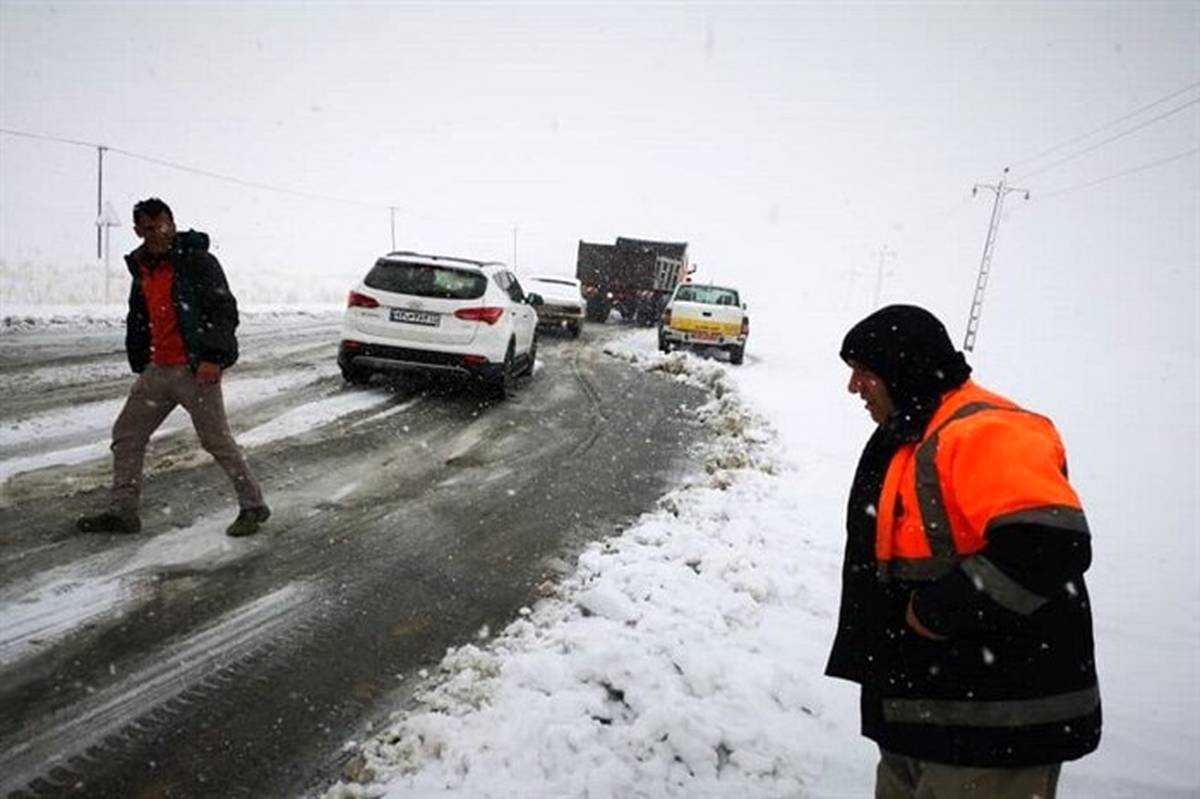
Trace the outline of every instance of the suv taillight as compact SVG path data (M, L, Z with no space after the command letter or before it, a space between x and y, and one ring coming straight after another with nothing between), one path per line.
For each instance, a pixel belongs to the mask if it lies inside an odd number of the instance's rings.
M380 306L379 302L370 296L354 291L350 291L348 298L348 307L376 308Z
M463 308L455 311L454 316L459 319L470 321L479 321L491 325L496 323L504 315L504 309L499 307L484 306L484 307Z
M666 327L670 327L671 317L671 310L668 308L663 311L661 319L662 326Z

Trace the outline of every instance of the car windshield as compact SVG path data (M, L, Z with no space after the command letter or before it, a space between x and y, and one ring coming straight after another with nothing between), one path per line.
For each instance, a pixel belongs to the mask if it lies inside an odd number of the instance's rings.
M689 285L679 288L675 297L676 301L682 301L706 304L735 306L740 305L737 292L733 290L718 287Z
M485 293L487 278L479 272L434 265L381 260L376 263L364 281L367 286L384 291L420 296L453 299L477 299Z

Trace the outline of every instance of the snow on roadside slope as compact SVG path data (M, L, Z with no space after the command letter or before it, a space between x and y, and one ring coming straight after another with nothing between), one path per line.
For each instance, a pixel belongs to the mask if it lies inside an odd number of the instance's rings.
M589 546L556 598L541 601L487 646L468 645L449 651L431 688L417 694L422 706L362 746L348 769L362 782L343 782L329 790L328 798L423 795L444 790L467 796L797 796L846 755L835 748L856 719L827 715L820 686L825 640L832 629L840 553L808 537L802 511L784 488L793 475L780 476L773 430L744 406L723 364L684 354L658 355L652 337L641 331L608 348L608 353L707 387L714 397L699 413L717 434L705 460L705 473L661 500L660 506L622 534Z
M52 305L34 304L6 304L0 310L0 335L33 330L81 330L101 328L113 328L124 329L128 307L123 304ZM297 317L310 317L316 320L338 319L342 311L341 305L314 303L288 306L253 304L239 304L239 314L242 324L268 323L282 319L293 320Z
M0 486L15 475L52 466L67 466L110 457L110 428L126 399L121 398L78 405L66 410L57 410L0 425L0 443L8 457L0 458ZM253 377L228 380L224 387L227 408L231 414L267 398L284 394L323 379L319 371L310 369L262 378ZM388 401L386 396L378 394L340 402L333 398L317 411L306 415L309 426L327 423L341 415ZM152 436L152 442L191 429L191 422L182 408L177 408ZM286 426L255 433L254 441L243 446L258 445L293 434L297 431ZM72 437L87 435L92 439L88 443L60 446Z
M0 442L9 453L24 445L36 444L41 451L58 440L86 434L90 434L107 449L113 422L127 401L126 395L117 398L83 403L14 419L0 423ZM269 397L287 393L325 377L321 371L309 369L264 377L225 377L222 382L223 393L227 398L226 404L231 413ZM191 425L182 409L177 409L170 430L176 430Z
M111 426L125 400L125 396L12 418L0 423L0 487L16 475L52 466L69 466L109 457ZM44 334L54 337L94 334L97 329L124 327L124 306L6 306L0 327L0 343L17 345L22 338ZM352 392L314 400L238 436L243 447L256 446L299 434L353 413L388 402L388 397L378 392ZM231 415L264 400L283 395L337 373L331 360L314 364L294 364L292 370L264 377L242 377L236 372L224 382L225 403ZM242 310L242 331L281 328L285 330L312 322L327 324L341 314L340 308L318 305L294 307L251 306ZM122 356L121 361L48 366L20 377L48 387L68 383L85 383L118 377L132 379ZM154 435L155 441L190 429L191 425L184 411L177 408ZM243 363L252 361L264 351L243 353ZM279 345L266 350L278 358ZM300 345L301 352L312 347L307 343Z

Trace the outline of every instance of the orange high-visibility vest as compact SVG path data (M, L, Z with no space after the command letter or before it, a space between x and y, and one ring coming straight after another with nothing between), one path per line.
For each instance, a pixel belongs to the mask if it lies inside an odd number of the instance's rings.
M921 440L901 447L893 456L885 476L876 515L876 555L881 577L913 580L934 580L946 574L964 559L984 548L990 532L1005 524L1031 522L1054 528L1087 532L1087 525L1078 496L1067 481L1065 449L1052 422L968 381L944 395Z

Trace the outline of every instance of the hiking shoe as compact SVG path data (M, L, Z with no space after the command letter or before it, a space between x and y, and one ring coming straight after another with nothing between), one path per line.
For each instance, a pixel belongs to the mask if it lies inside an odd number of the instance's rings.
M257 507L241 509L235 520L227 529L227 535L234 537L243 537L252 535L258 532L261 526L270 516L270 510L266 505Z
M139 516L133 512L117 512L112 510L93 515L83 516L77 520L76 527L80 532L91 533L113 533L133 534L141 532L141 522Z

